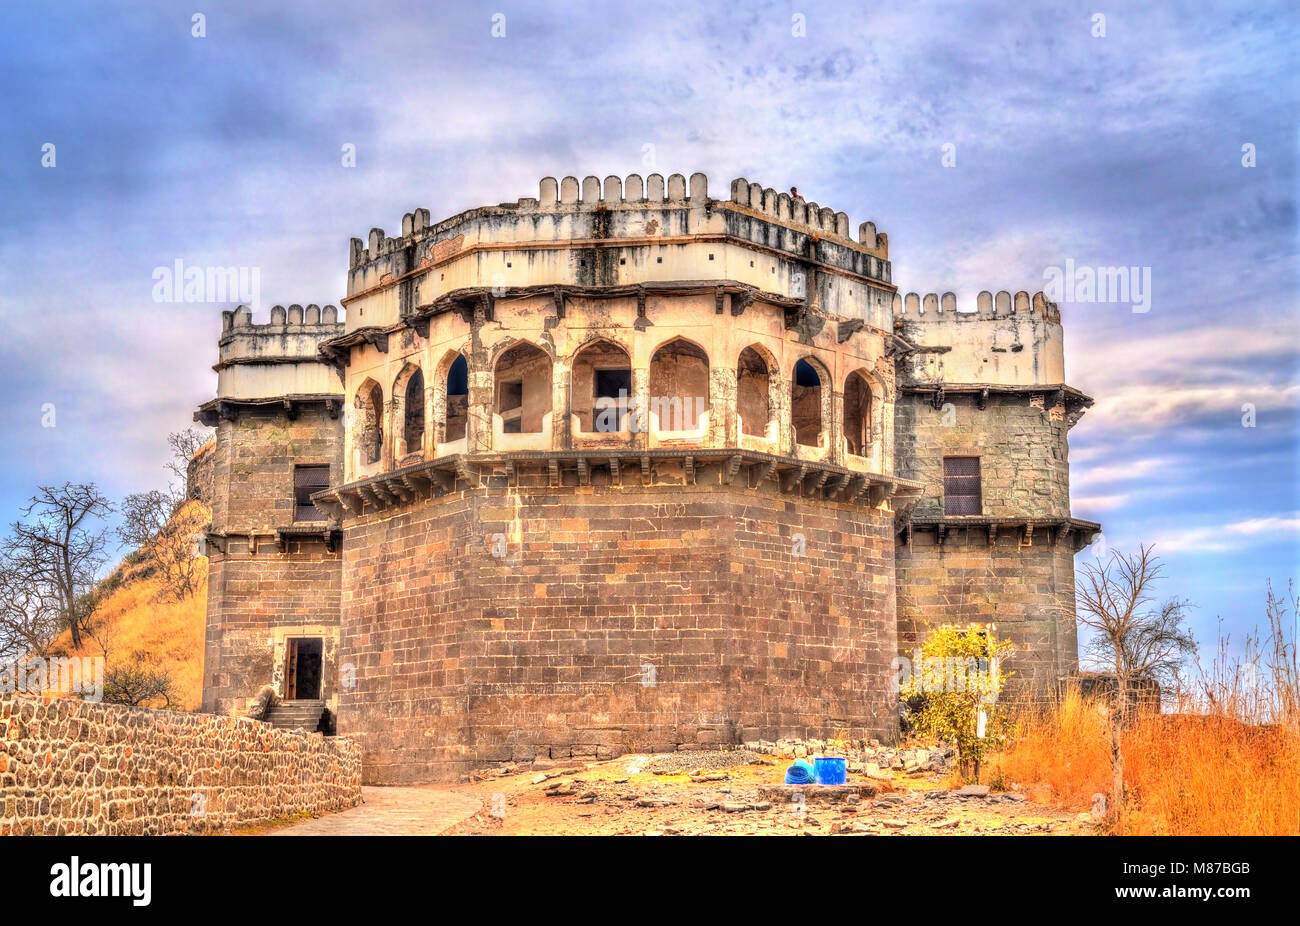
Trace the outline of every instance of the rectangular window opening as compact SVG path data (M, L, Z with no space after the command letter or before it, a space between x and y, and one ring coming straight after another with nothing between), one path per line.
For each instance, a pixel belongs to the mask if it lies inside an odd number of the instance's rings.
M943 461L944 471L944 515L982 515L982 505L979 457L945 457Z
M294 470L294 521L328 521L328 515L313 505L310 498L311 494L329 487L329 464L314 465L295 465Z

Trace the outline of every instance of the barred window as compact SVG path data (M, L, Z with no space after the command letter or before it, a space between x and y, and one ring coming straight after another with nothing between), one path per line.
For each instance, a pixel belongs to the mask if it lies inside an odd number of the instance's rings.
M980 461L978 457L945 457L943 461L944 465L944 515L978 515L982 513L980 470Z
M329 487L329 465L295 465L294 470L294 521L318 521L327 520L327 515L313 504L310 497L313 493Z

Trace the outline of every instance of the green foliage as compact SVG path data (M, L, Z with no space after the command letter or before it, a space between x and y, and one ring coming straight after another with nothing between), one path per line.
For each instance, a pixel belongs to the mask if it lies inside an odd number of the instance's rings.
M978 781L980 763L989 750L1003 741L1008 719L998 700L1008 673L1001 670L1001 663L1013 649L1011 642L997 640L991 628L975 626L968 628L944 627L934 631L921 647L921 665L912 665L910 674L901 681L900 696L907 706L907 721L914 731L955 746L962 772L968 772L972 765ZM981 737L980 722L981 710L985 716Z

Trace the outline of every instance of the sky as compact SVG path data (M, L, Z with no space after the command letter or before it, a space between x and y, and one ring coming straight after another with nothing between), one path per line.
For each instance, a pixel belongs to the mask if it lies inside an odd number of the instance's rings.
M202 15L166 2L5 4L0 10L0 359L10 383L0 410L0 520L11 521L38 484L94 480L114 499L164 483L168 433L189 426L194 408L213 395L221 303L157 302L154 269L174 265L256 268L262 304L337 303L344 293L348 240L378 226L395 235L403 213L426 206L435 221L471 207L536 195L539 177L704 171L717 198L740 176L828 205L889 234L894 281L903 291L954 292L968 309L980 290L1041 290L1051 268L1129 267L1150 285L1143 305L1081 298L1062 303L1068 382L1097 400L1071 434L1073 514L1104 523L1103 538L1076 561L1153 543L1167 570L1157 595L1189 599L1192 629L1207 644L1222 630L1239 643L1262 619L1266 583L1300 578L1300 298L1297 286L1297 60L1300 14L1291 2L1123 4L907 3L447 4L197 3Z

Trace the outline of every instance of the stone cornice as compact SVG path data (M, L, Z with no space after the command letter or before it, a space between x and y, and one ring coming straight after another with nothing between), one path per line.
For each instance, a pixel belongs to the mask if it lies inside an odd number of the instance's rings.
M1021 395L1051 397L1053 405L1060 403L1065 409L1068 425L1071 429L1094 403L1092 397L1073 387L1063 384L1010 385L993 383L909 383L901 382L898 386L899 394L923 395L929 397L930 404L936 409L941 408L947 396L962 395L974 396L978 407L983 410L989 397L995 395Z
M240 409L279 406L291 420L297 417L298 411L304 406L323 405L331 418L337 418L342 408L343 398L338 394L325 395L319 394L293 394L279 396L247 398L231 397L218 397L200 405L194 414L193 420L214 428L220 420L235 420Z
M949 534L956 530L981 529L986 531L988 546L996 545L998 536L1018 535L1022 545L1031 546L1036 538L1045 538L1050 544L1073 543L1075 553L1091 544L1103 527L1099 523L1071 517L1057 517L1050 518L961 515L957 516L931 516L913 517L897 522L901 542L910 545L912 532L925 531L936 533L936 542L941 546Z
M341 528L337 521L328 522L302 522L287 526L242 530L238 529L214 530L210 529L203 534L207 542L220 553L227 554L229 538L239 538L247 540L251 544L258 538L273 538L278 545L282 554L288 552L287 545L290 540L305 538L321 540L329 553L339 552L341 537Z
M341 370L350 365L351 349L367 343L386 353L389 337L408 328L422 337L428 337L430 321L439 314L458 313L468 324L480 310L486 320L493 321L497 303L503 300L541 296L551 298L557 318L565 316L565 299L638 299L638 316L644 317L646 297L652 295L714 295L714 315L740 316L757 301L783 309L786 329L795 328L805 316L815 314L837 323L837 340L841 344L860 331L888 339L896 351L903 352L914 349L903 337L857 320L811 311L804 300L767 291L733 280L700 280L660 281L612 286L589 286L574 284L541 284L518 287L466 287L443 294L431 302L417 306L399 321L388 326L369 326L322 341L318 348L319 359Z
M338 521L357 515L403 508L420 499L436 498L464 488L482 485L485 478L504 479L506 485L515 485L524 470L546 475L547 486L562 486L569 477L577 485L590 485L592 467L607 467L612 485L666 485L699 484L702 471L715 485L754 489L770 479L787 495L875 507L890 498L909 510L921 496L921 483L885 474L856 472L836 465L731 448L675 448L640 451L617 448L595 450L531 451L453 455L415 464L314 493L311 501ZM655 463L667 461L681 464L681 476L663 480L656 474Z

